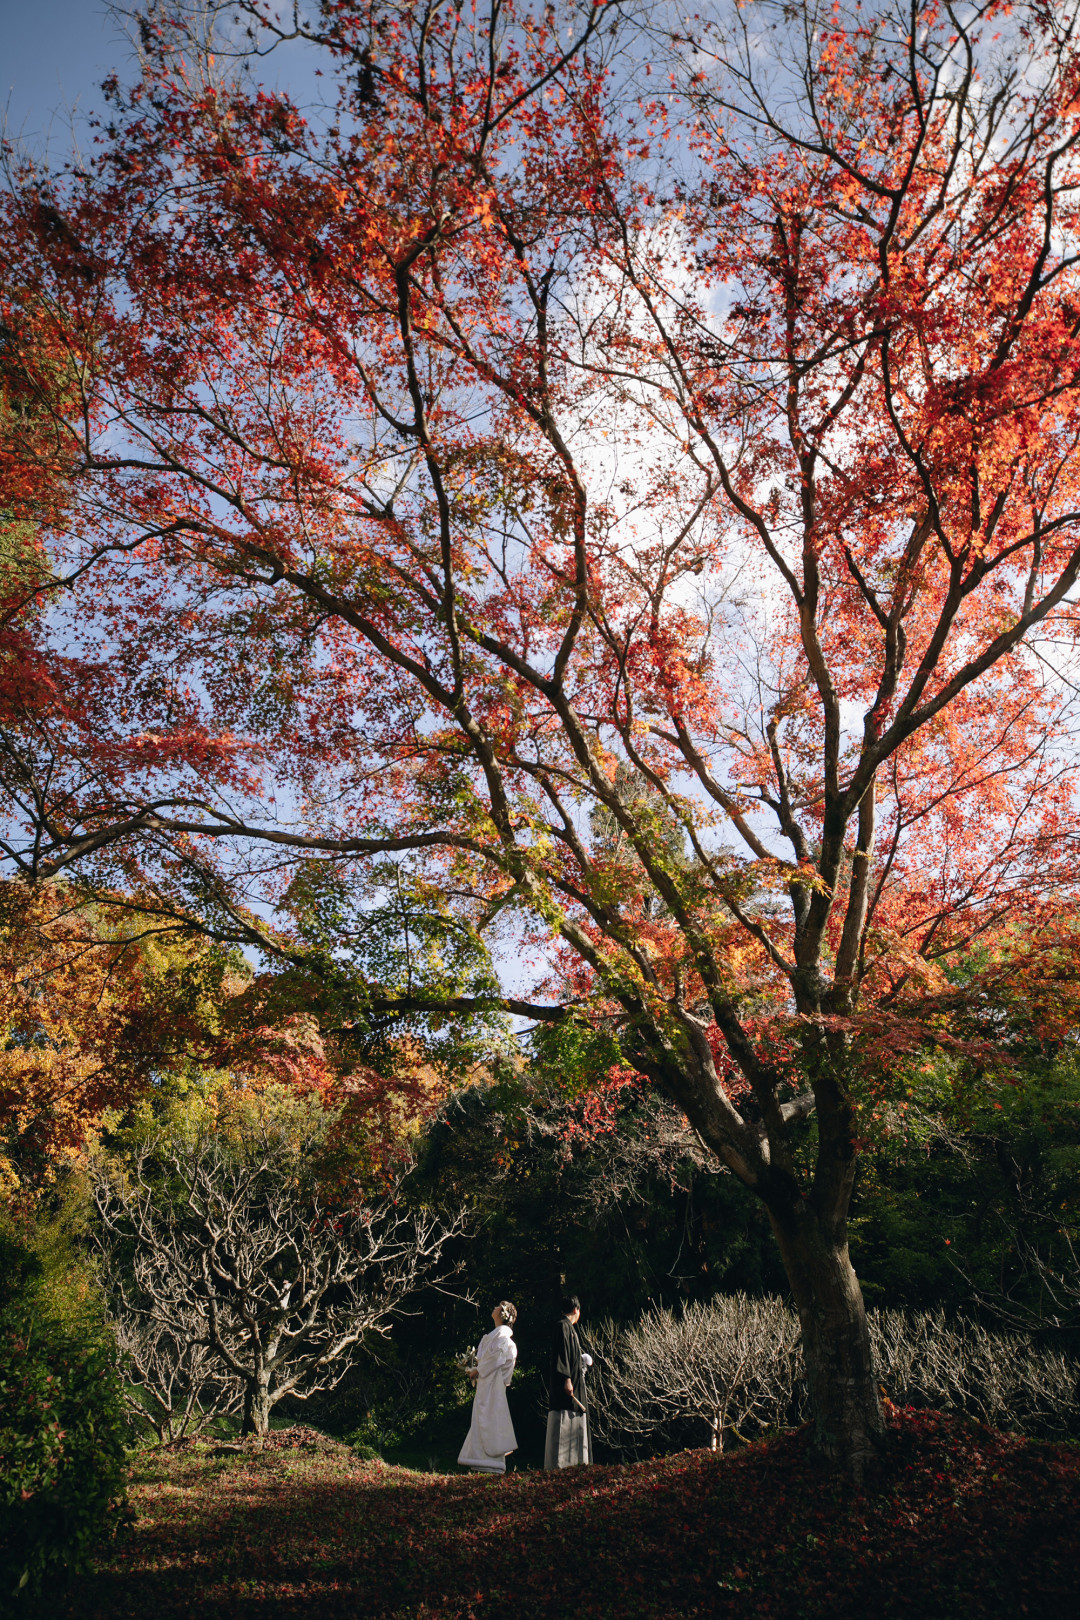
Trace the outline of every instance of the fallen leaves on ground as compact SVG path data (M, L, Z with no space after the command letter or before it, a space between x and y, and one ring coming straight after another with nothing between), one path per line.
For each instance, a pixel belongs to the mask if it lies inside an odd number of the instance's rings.
M479 1620L505 1612L520 1620L573 1614L577 1617L759 1616L774 1620L853 1615L941 1617L1073 1616L1080 1571L1076 1532L1080 1447L1038 1444L935 1413L891 1410L889 1451L868 1490L858 1495L823 1473L810 1455L806 1433L790 1434L724 1457L697 1450L646 1462L496 1478L426 1474L357 1459L347 1448L308 1429L275 1433L259 1452L193 1447L142 1459L131 1485L135 1524L91 1577L48 1610L58 1620L177 1620L181 1617L360 1616L381 1620Z

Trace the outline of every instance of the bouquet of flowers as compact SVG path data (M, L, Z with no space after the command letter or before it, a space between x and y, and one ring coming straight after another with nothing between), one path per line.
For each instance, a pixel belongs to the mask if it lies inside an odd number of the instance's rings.
M478 1376L477 1356L475 1350L471 1348L455 1356L454 1361L455 1368L468 1379L470 1383L475 1383Z

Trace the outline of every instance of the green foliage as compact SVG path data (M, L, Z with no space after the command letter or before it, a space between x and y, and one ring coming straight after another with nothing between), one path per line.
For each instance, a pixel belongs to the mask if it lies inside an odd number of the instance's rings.
M970 1085L944 1061L907 1075L907 1102L862 1158L851 1222L852 1256L869 1302L906 1307L959 1306L976 1297L1033 1322L1046 1307L1043 1267L1057 1275L1072 1272L1080 1224L1080 1060L1068 1050L1051 1063L1034 1063L987 1088Z
M102 1158L120 1163L152 1142L157 1151L153 1164L168 1165L171 1150L197 1152L200 1144L211 1141L240 1162L257 1155L267 1140L273 1140L311 1171L317 1163L311 1152L324 1144L336 1116L317 1093L298 1092L274 1082L257 1088L240 1083L230 1074L201 1069L191 1071L181 1084L160 1088L140 1101L123 1116L110 1117L100 1148Z
M413 873L405 863L384 862L361 874L345 862L313 858L301 863L284 898L306 950L290 965L275 970L260 983L273 1016L303 1011L312 1015L343 1055L381 1067L393 1062L394 1044L406 1039L418 1039L432 1058L448 1069L465 1072L506 1045L506 1018L493 1007L485 1012L484 1001L502 994L488 947L476 928L454 912L442 887ZM401 996L438 1003L466 996L479 1004L468 1020L437 1011L385 1012L379 1003Z
M17 1244L25 1257L22 1265L33 1268L32 1298L35 1310L41 1318L55 1324L74 1340L103 1339L103 1313L97 1274L87 1254L85 1242L92 1216L92 1204L85 1176L69 1172L49 1200L38 1205L32 1220L17 1221L8 1215L0 1224L0 1233L6 1241Z
M613 1032L568 1019L555 1024L541 1026L534 1032L531 1043L536 1066L550 1088L568 1098L575 1098L606 1081L613 1066L623 1062L624 1054Z
M385 1181L369 1174L369 1144L365 1136L366 1115L355 1122L340 1101L329 1101L318 1091L298 1091L286 1084L247 1085L228 1072L193 1068L143 1098L123 1115L106 1116L106 1128L99 1136L93 1162L98 1169L122 1180L139 1158L147 1185L163 1210L175 1205L174 1218L183 1222L189 1190L177 1171L176 1160L198 1161L206 1150L240 1176L270 1152L274 1167L265 1167L252 1181L248 1204L251 1211L274 1204L281 1175L295 1189L334 1208L347 1208L359 1194L374 1196L385 1190Z
M422 1455L431 1435L443 1429L450 1418L452 1434L457 1436L457 1450L467 1429L473 1392L447 1344L433 1343L426 1351L405 1358L396 1342L355 1363L326 1415L308 1401L302 1414L344 1437L360 1457L380 1456L404 1461L408 1453ZM459 1424L464 1413L464 1428Z
M86 1266L73 1245L71 1211L62 1209L59 1215L32 1225L6 1218L0 1228L0 1595L32 1594L87 1566L92 1553L120 1522L125 1508L125 1440L127 1429L111 1343L103 1329Z

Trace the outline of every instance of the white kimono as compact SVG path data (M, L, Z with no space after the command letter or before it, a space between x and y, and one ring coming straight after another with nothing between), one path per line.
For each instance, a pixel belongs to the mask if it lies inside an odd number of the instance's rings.
M477 1351L478 1378L473 1403L470 1429L458 1459L459 1464L477 1470L505 1472L505 1456L518 1448L510 1416L506 1393L515 1369L517 1349L509 1326L502 1324L482 1338Z

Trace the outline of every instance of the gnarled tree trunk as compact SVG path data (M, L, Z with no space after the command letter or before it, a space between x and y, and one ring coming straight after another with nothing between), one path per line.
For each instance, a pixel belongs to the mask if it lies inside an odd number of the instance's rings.
M800 1320L816 1447L825 1458L845 1467L857 1484L884 1438L884 1419L872 1357L869 1332L861 1289L849 1257L846 1230L828 1230L806 1203L780 1218L770 1210L771 1223L779 1245Z
M764 1123L733 1111L709 1063L656 1064L652 1072L686 1110L701 1138L765 1205L781 1254L799 1318L817 1452L858 1483L886 1436L862 1292L848 1252L847 1223L857 1161L855 1118L848 1053L843 1036L825 1043L811 1025L804 1047L805 1072L812 1078L812 1089L791 1103L780 1103L782 1075L757 1058L747 1042L744 1060ZM817 1152L811 1176L797 1159L793 1129L812 1114L817 1125Z
M245 1389L242 1428L242 1434L263 1436L268 1432L271 1403L268 1377L250 1379Z

